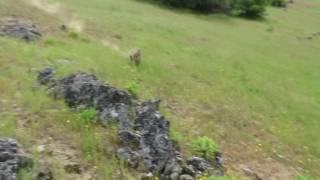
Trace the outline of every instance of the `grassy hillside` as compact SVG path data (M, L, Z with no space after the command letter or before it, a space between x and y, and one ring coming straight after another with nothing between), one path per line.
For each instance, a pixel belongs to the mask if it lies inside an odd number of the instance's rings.
M295 169L303 168L306 175L319 176L320 160L320 142L319 138L320 126L320 61L320 36L309 40L302 38L320 31L320 2L316 0L298 1L286 9L268 9L268 14L264 21L254 21L219 15L197 15L189 12L172 10L143 2L132 0L115 1L111 0L50 0L51 4L59 2L63 9L57 13L50 14L20 0L1 0L0 5L0 16L14 15L31 18L40 25L46 34L43 41L29 44L9 38L0 38L0 91L2 119L1 135L13 135L18 127L17 136L30 145L42 133L49 129L51 136L59 136L61 131L70 136L70 140L86 154L85 162L98 165L98 173L111 172L118 166L115 160L110 163L100 157L112 156L112 146L116 140L111 130L107 132L96 127L90 127L88 131L81 132L82 126L68 125L67 120L76 118L77 114L70 112L59 102L54 102L35 83L36 69L48 65L56 65L60 76L81 70L92 72L114 85L124 88L132 84L138 84L137 94L142 98L158 96L164 100L163 111L172 122L174 133L186 154L190 154L190 140L199 135L205 135L216 139L225 155L231 173L241 176L240 164L247 163L256 168L258 172L268 177L273 168L282 177L283 172L291 172L291 167ZM137 68L130 65L126 56L128 50L136 47L142 49L143 59L142 65ZM78 39L59 31L59 26L66 21L74 21L81 27L74 30L80 31ZM19 131L19 119L26 119L15 111L18 105L30 120L30 133ZM79 135L88 139L78 139ZM14 118L18 123L12 123Z

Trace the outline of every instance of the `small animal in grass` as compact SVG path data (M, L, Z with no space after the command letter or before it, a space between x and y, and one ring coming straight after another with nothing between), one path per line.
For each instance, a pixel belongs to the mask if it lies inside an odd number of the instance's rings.
M137 48L133 48L135 49L131 49L129 52L129 54L130 62L136 65L137 66L139 66L140 65L142 56L141 55L141 50Z

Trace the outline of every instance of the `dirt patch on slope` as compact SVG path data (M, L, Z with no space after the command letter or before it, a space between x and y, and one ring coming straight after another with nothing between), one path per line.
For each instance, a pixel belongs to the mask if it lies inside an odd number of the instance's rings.
M53 132L49 129L43 129L43 132L37 132L38 138L32 140L32 145L29 150L39 153L40 163L48 165L50 167L54 167L58 166L65 171L66 179L91 180L96 180L96 173L94 168L88 165L81 162L81 153L79 149L65 134L60 134ZM21 107L15 104L13 110L17 117L17 134L31 134L33 130L32 121L39 121L40 117L27 112ZM55 175L53 173L53 178Z
M51 3L46 0L30 0L32 1L27 0L25 2L32 6L33 6L49 14L57 16L60 20L61 19L64 24L74 31L79 33L83 31L85 27L85 25L83 21L75 15L76 14L71 13L65 9L63 7L60 3Z

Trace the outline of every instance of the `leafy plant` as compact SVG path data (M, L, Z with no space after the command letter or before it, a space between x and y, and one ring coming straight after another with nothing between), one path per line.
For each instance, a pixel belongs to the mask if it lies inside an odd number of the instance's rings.
M203 136L198 138L192 142L192 149L193 153L197 155L210 160L211 159L212 159L218 148L217 143L216 145L215 141L210 138L206 136Z
M126 84L125 88L135 97L137 97L138 92L139 88L139 84L137 82L133 81L130 81Z
M97 115L97 111L95 109L91 108L90 109L86 109L81 111L82 112L79 112L78 116L78 120L85 125L88 125L96 120Z
M68 36L73 39L78 39L79 38L79 34L77 32L71 31L69 33L68 31Z

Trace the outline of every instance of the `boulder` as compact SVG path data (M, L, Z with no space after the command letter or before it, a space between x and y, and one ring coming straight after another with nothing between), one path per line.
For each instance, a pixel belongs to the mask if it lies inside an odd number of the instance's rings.
M30 157L25 154L22 149L20 144L14 139L8 138L4 138L0 139L0 179L7 180L16 180L17 178L17 174L21 169L32 165L32 161Z
M43 36L42 35L38 29L35 24L32 23L27 21L21 20L14 18L5 18L0 20L0 36L7 36L16 38L24 40L29 42L30 41L34 41L39 39Z

